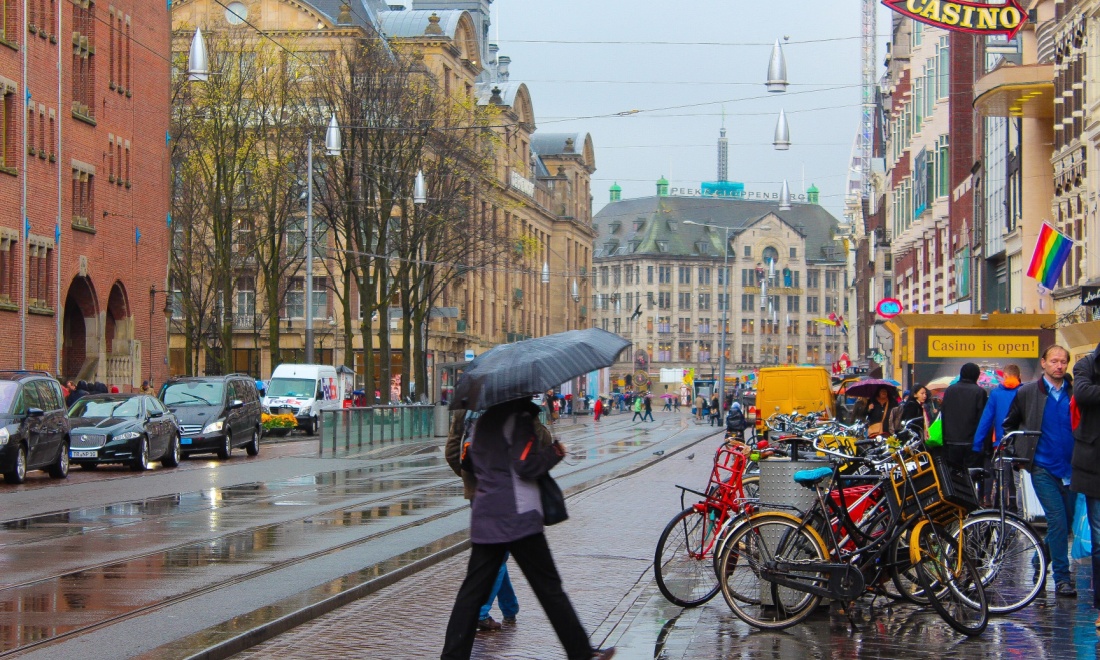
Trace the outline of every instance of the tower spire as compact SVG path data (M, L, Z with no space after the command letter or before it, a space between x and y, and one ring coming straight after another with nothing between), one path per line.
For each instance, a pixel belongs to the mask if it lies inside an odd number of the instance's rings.
M718 164L717 179L720 183L728 181L728 140L726 136L725 121L725 111L723 105L722 114L722 122L718 144Z

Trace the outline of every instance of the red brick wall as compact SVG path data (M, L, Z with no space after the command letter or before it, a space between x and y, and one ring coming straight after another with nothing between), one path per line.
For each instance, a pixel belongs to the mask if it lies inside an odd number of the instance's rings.
M950 60L950 103L949 126L950 158L950 192L969 178L978 153L976 141L981 135L979 120L973 108L973 87L981 54L978 38L973 35L953 31L949 36ZM952 255L968 243L970 237L962 235L963 224L972 229L974 224L972 192L967 192L956 200L953 193L949 200L950 232L950 249L948 253Z
M169 17L166 3L143 0L105 0L95 5L93 98L95 126L73 117L73 59L74 5L67 0L52 0L52 6L60 13L61 27L35 16L43 28L32 33L17 1L16 31L9 38L18 43L19 51L0 44L0 75L18 83L16 136L18 177L0 173L0 227L18 230L15 280L19 286L24 239L19 209L25 180L28 217L32 235L53 241L56 227L60 227L60 241L51 254L49 304L52 313L27 313L25 357L20 355L22 299L14 311L0 309L0 340L7 349L0 353L0 368L57 368L58 324L72 280L85 272L95 292L95 308L105 314L112 287L118 281L126 292L127 310L134 320L134 338L142 343L141 379L148 377L150 364L157 382L166 376L164 298L161 293L150 316L150 284L163 290L167 273L169 168L165 140L169 114ZM88 219L96 233L73 230L73 159L95 168L94 207ZM47 158L27 154L24 171L22 137L28 112L24 100L24 84L38 117L38 105L44 106L46 128L49 132L49 111L54 111L54 133L46 139ZM115 57L124 64L126 48L126 16L130 16L130 94L111 88L111 48L112 8L123 17L120 39L116 31ZM110 136L130 142L130 186L111 181ZM27 57L27 78L23 78L23 56ZM135 244L135 231L141 231L140 244ZM39 142L39 128L34 126L35 142ZM61 80L56 69L60 57Z

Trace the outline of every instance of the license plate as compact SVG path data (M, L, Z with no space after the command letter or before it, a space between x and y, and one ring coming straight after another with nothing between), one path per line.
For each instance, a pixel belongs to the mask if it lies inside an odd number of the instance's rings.
M70 450L70 458L97 458L97 451L93 450Z
M192 444L192 438L184 437L180 439L180 444L183 445L187 445Z

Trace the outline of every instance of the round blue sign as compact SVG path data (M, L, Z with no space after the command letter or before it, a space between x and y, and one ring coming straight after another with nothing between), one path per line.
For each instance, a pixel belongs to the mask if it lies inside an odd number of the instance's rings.
M877 314L885 318L892 318L900 314L902 311L901 301L893 298L886 298L881 300L880 300L876 307Z

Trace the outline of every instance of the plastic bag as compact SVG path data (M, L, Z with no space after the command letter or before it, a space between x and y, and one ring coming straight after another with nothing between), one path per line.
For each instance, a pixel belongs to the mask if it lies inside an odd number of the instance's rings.
M1091 556L1091 530L1087 516L1087 505L1085 495L1078 493L1073 524L1073 540L1071 548L1071 555L1074 560L1086 558Z
M929 426L925 445L930 448L935 448L943 446L942 416L937 416L936 420Z

